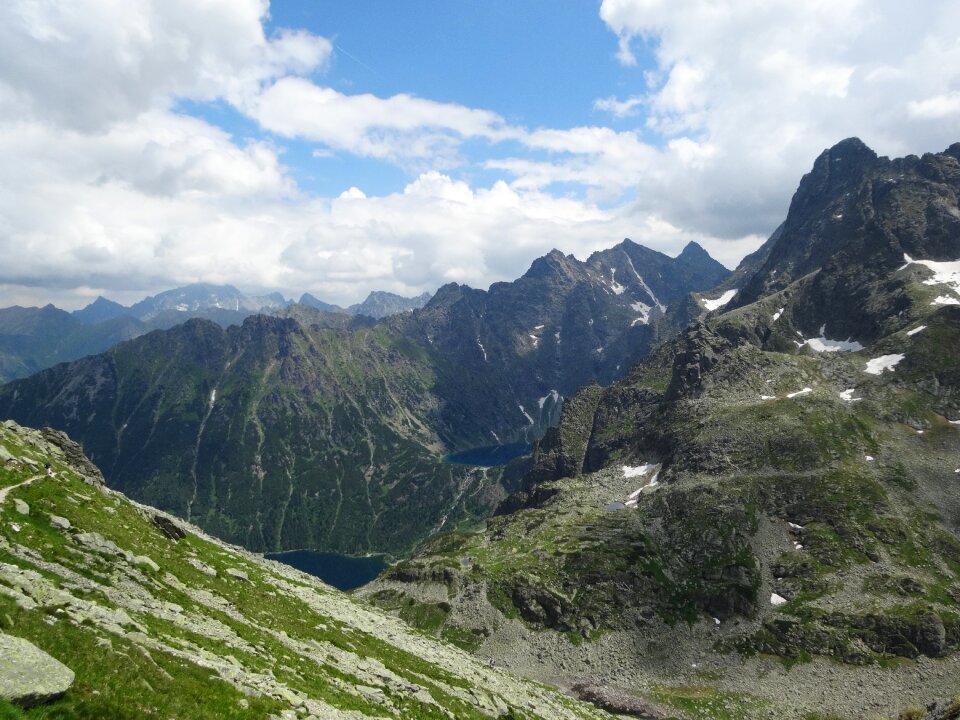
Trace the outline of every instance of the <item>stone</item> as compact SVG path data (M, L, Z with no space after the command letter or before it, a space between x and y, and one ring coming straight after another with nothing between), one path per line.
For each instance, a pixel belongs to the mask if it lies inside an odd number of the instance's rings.
M216 577L218 573L216 569L194 558L188 558L187 561L192 567L209 576Z
M71 528L71 524L69 520L60 516L54 515L50 515L50 525L57 529L64 530L68 530Z
M131 564L141 567L149 568L155 572L159 572L160 568L157 563L147 556L134 556Z
M15 511L23 515L29 515L30 509L28 504L22 500L14 498L13 503Z
M156 526L165 537L176 542L186 537L186 531L176 523L167 517L159 514L154 514L151 518L153 525Z
M79 533L73 537L75 542L92 551L108 555L122 555L123 553L118 546L98 533L89 532L91 533Z
M53 657L24 639L0 633L0 696L21 707L30 707L52 701L63 696L72 685L75 678L74 672Z
M249 578L246 572L233 568L227 568L225 572L230 576L240 580L249 582Z

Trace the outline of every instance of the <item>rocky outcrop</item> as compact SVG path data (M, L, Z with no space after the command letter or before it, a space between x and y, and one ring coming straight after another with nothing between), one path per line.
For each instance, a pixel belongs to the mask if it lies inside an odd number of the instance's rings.
M60 449L68 463L80 473L93 485L104 485L105 481L102 473L99 468L90 461L79 444L70 439L66 433L46 426L41 431L43 438L52 445Z
M63 696L73 684L75 677L74 672L57 660L25 639L0 633L0 696L15 704L26 708L52 701Z

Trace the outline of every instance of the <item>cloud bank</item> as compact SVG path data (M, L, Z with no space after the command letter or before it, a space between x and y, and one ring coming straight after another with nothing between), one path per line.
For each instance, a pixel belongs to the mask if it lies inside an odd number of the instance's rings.
M913 7L885 0L673 2L655 0L603 0L599 17L611 30L611 62L621 62L634 90L622 95L599 94L593 108L609 125L527 128L491 110L403 94L385 97L338 91L325 82L334 48L330 40L296 28L265 34L269 6L262 0L80 0L67 4L14 0L0 6L0 248L0 305L53 302L74 308L99 292L123 300L193 281L227 282L255 291L279 289L289 296L307 290L330 301L351 303L376 287L412 295L452 280L478 286L520 275L532 259L554 247L583 256L627 237L672 254L694 239L731 266L781 221L794 187L821 149L853 134L886 155L939 150L960 139L960 6L936 0ZM402 169L409 179L387 195L367 196L363 188L345 187L339 197L318 197L299 186L286 161L288 143L309 144L320 163L329 156L361 157ZM249 137L234 136L190 108L227 106L258 130Z

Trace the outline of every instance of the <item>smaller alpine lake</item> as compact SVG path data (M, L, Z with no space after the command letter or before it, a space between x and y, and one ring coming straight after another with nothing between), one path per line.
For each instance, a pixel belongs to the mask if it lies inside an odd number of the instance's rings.
M532 445L524 443L512 443L504 445L494 445L474 448L451 454L444 458L445 462L455 464L480 466L485 467L493 467L506 465L515 459L532 453Z
M348 591L369 583L383 570L388 566L384 556L376 555L357 557L334 553L305 550L296 550L284 552L264 554L267 559L278 561L305 572L342 591Z

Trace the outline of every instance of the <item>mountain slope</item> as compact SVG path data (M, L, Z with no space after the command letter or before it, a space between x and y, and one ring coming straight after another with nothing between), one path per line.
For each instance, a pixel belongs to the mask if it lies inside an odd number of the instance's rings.
M667 312L694 291L705 290L719 283L730 273L693 242L675 259L626 240L613 248L595 253L584 262L555 250L534 262L522 277L511 283L494 283L487 292L453 284L441 287L423 310L391 320L392 324L431 353L436 367L438 392L446 401L442 407L441 437L452 447L465 447L518 440L531 441L556 422L562 399L593 382L607 383L622 375L636 361L677 330L682 317Z
M205 536L199 530L105 488L97 470L65 435L47 430L40 432L8 422L0 426L0 638L6 648L11 637L38 647L66 666L59 698L23 717L135 719L150 716L184 718L436 718L605 718L606 714L476 660L452 646L438 643L302 573ZM31 667L16 675L25 696L31 690ZM5 718L22 716L1 698L0 711Z
M363 592L414 623L444 593L449 610L428 629L444 636L468 635L481 656L506 658L512 666L541 678L591 679L690 712L690 695L717 701L697 707L692 717L725 717L717 706L739 702L736 717L809 717L816 712L852 718L895 713L907 702L921 705L960 692L960 365L960 260L958 147L919 160L879 161L857 141L847 141L821 155L814 172L803 179L786 221L730 306L707 315L608 388L587 387L565 405L560 424L539 442L523 489L507 500L483 533L438 536ZM847 170L837 182L823 182L823 166L839 157ZM837 234L832 228L839 202L845 216L868 218ZM877 192L891 167L904 171L889 191Z
M57 363L100 352L120 342L143 334L147 330L143 324L131 317L118 317L91 325L85 323L66 312L49 305L42 308L13 307L0 309L0 383L16 378L25 377Z
M483 472L441 463L442 448L430 425L436 399L431 393L432 373L420 349L386 328L340 330L317 326L304 327L294 319L253 315L240 326L223 329L206 321L192 320L167 332L154 332L100 355L46 370L24 384L14 383L3 388L8 410L25 421L50 424L73 434L105 472L112 486L193 521L221 537L257 550L321 547L348 552L400 551L424 536L445 516L452 522L463 513L465 503L479 503L487 480ZM44 408L34 404L40 395L53 398Z

